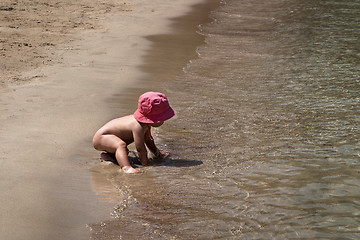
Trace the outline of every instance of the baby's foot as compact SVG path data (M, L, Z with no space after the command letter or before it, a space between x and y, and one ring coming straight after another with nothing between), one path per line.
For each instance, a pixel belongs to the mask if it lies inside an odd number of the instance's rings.
M116 162L115 156L116 155L112 154L106 152L102 152L100 155L101 159L99 160L107 162L111 162L118 165L117 160Z
M124 166L122 169L124 173L143 173L143 171L138 169L136 169L130 166Z

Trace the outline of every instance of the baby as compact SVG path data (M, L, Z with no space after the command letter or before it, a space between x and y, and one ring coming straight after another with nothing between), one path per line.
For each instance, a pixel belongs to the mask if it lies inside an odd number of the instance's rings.
M143 171L133 168L130 164L128 158L128 145L134 142L141 163L144 167L149 164L149 161L146 146L154 154L156 158L163 158L169 153L162 152L157 148L151 135L151 127L159 127L167 120L175 115L175 111L171 108L165 95L158 92L147 92L139 97L138 108L133 115L130 115L115 119L107 123L97 131L93 138L93 144L94 148L100 151L104 151L110 154L114 154L116 159L122 170L126 173L138 173Z

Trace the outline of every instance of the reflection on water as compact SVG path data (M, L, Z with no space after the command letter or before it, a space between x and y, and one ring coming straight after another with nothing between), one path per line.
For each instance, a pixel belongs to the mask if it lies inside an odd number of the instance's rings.
M122 201L125 197L123 193L112 183L112 178L119 174L119 167L112 163L101 163L101 164L90 169L91 175L91 185L94 192L98 194L99 198L106 202L117 203Z
M116 175L115 185L127 185L126 194L132 198L117 220L108 222L112 225L109 232L127 237L140 237L147 239L358 239L360 235L360 194L358 188L360 181L359 159L360 155L359 133L360 91L360 51L359 47L360 1L315 1L297 0L245 1L227 0L225 4L213 13L214 22L200 26L207 43L198 49L200 58L191 61L184 73L173 82L167 84L170 102L177 111L177 118L164 125L160 130L162 142L166 142L174 161L148 168L140 177ZM182 167L193 160L197 162Z

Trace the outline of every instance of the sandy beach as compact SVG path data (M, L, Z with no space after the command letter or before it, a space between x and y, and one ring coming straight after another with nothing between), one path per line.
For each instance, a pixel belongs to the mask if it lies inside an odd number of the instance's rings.
M105 17L110 14L114 14L126 11L130 11L131 7L129 3L109 0L104 1L100 0L93 1L83 0L75 2L67 0L55 1L48 1L42 0L34 2L21 0L16 2L8 0L5 0L0 3L0 29L1 33L0 46L0 52L1 56L0 67L1 70L0 83L4 84L9 82L16 83L27 81L32 79L25 79L20 76L22 72L36 68L62 62L62 58L58 56L63 51L71 50L71 46L72 42L82 37L76 34L85 30L97 29L105 27Z
M149 2L141 0L120 2L109 0L90 1L84 0L75 3L67 0L58 1L54 0L33 2L4 0L0 5L0 142L0 178L1 206L0 239L89 239L89 230L86 225L94 222L99 223L108 219L115 202L123 196L114 192L107 198L101 192L107 192L106 181L91 179L89 168L97 164L99 155L91 146L92 134L105 122L122 114L130 114L136 109L138 95L153 86L142 82L150 70L148 65L140 67L144 60L143 56L151 48L151 40L144 37L151 35L159 35L170 31L170 19L185 14L195 2L190 0L173 2L158 0ZM157 89L162 90L158 81Z

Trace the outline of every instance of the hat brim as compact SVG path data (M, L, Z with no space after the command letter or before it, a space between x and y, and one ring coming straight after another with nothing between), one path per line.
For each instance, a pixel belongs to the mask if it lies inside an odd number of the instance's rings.
M171 118L175 115L175 112L170 106L166 111L160 114L156 114L147 116L144 116L139 110L139 109L135 111L135 112L133 115L136 120L143 123L156 123L163 122Z

